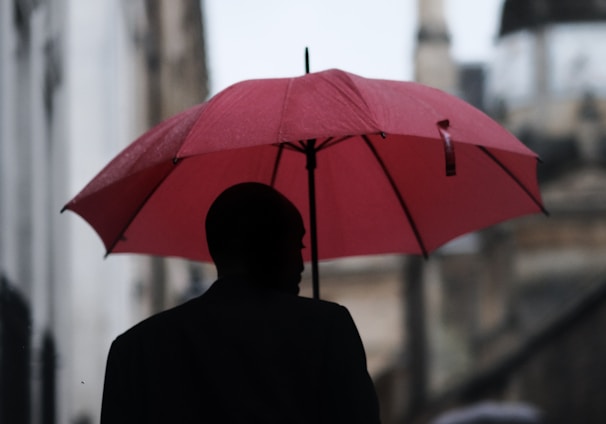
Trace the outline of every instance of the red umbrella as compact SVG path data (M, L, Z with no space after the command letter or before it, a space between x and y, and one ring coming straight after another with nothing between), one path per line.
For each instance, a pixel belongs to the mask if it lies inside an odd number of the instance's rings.
M311 235L304 256L312 261L315 292L317 296L317 260L347 256L387 253L427 254L453 238L516 216L544 211L536 177L537 156L511 134L480 111L452 95L417 83L370 79L334 69L293 78L249 80L235 84L204 103L192 107L149 130L113 159L83 190L64 207L81 215L100 234L108 253L133 252L210 261L203 224L208 207L222 190L241 181L255 181L270 184L291 199L302 213Z

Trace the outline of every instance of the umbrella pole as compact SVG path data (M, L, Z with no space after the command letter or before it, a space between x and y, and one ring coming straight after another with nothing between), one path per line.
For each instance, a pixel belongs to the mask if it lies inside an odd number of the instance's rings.
M308 186L309 204L310 230L312 273L312 278L313 298L318 300L320 296L319 291L318 251L317 244L316 202L315 187L316 150L315 145L316 140L308 140L305 145L306 161L306 168L308 172Z

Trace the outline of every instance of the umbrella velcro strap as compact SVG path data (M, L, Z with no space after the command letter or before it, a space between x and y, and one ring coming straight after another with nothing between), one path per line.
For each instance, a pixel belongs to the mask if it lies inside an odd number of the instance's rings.
M449 126L449 120L442 120L437 123L438 129L441 137L443 141L445 157L445 166L446 176L456 176L456 165L454 147L450 134L447 130Z

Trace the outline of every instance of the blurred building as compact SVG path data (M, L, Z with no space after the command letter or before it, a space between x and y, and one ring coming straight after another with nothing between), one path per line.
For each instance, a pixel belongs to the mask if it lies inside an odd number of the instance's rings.
M583 288L578 285L590 275L604 270L606 253L606 167L606 60L599 47L606 39L606 3L599 1L531 1L509 0L504 3L499 36L495 48L495 61L491 64L486 96L488 111L502 121L504 125L538 153L543 161L538 167L545 204L551 214L550 218L531 217L514 222L506 229L512 244L512 278L515 282L516 312L516 321L533 321L531 316L546 313L543 309L557 309L557 297L573 297ZM532 296L538 303L520 306Z
M0 423L93 423L98 421L106 354L113 338L148 312L145 288L147 263L128 256L111 256L105 260L101 241L85 222L72 214L59 215L60 208L98 172L104 164L136 135L167 114L207 97L200 3L184 1L121 1L85 2L73 0L17 0L0 2L0 391Z
M473 94L483 72L466 81L465 68L461 68L459 94L477 106L482 107L540 155L543 161L538 168L544 201L551 217L535 215L514 220L478 233L475 242L465 247L453 245L442 250L432 261L434 281L437 290L437 333L432 340L431 351L435 358L433 396L427 411L487 400L509 401L521 400L538 406L549 423L572 422L596 423L606 421L606 410L599 399L606 395L606 386L598 376L606 372L602 359L606 348L599 333L605 323L606 295L606 81L606 61L600 47L606 40L606 2L590 0L505 0L503 5L499 35L495 42L494 61L488 64L483 97Z
M606 157L606 141L604 137L604 116L606 112L606 61L601 48L601 40L606 39L606 3L599 1L559 1L507 1L504 8L498 40L495 51L496 55L488 85L490 101L488 107L490 112L501 119L515 133L540 154L545 163L542 170L543 175L548 176L580 162L602 162Z
M445 16L443 0L421 0L417 2L418 14L418 26L415 57L415 81L453 93L458 89L457 81L458 71L450 52L451 42Z

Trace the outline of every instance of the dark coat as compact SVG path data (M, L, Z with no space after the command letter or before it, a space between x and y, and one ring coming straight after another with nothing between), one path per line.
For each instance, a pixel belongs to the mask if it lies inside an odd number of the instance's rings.
M202 423L241 424L354 423L374 424L379 422L378 403L372 382L368 374L363 346L354 323L347 309L334 303L314 300L280 292L251 288L242 282L219 280L203 295L182 305L147 319L120 336L113 343L108 356L101 419L101 424Z

